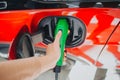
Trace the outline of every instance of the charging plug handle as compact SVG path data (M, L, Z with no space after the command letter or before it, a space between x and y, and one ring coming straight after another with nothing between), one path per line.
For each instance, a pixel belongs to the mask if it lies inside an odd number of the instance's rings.
M55 33L55 37L56 35L59 31L62 31L62 34L60 40L60 51L61 55L60 53L60 58L57 63L56 65L58 66L62 66L63 62L64 54L64 52L66 41L68 34L68 29L69 25L67 21L67 19L63 19L65 18L61 19L63 18L59 19L57 25L56 26Z
M59 73L61 69L62 63L63 65L64 52L66 41L68 34L68 29L69 25L67 21L67 19L61 18L60 20L59 18L57 25L56 26L55 33L55 37L56 35L59 31L62 31L62 34L60 40L60 58L57 62L55 69L54 67L54 72Z

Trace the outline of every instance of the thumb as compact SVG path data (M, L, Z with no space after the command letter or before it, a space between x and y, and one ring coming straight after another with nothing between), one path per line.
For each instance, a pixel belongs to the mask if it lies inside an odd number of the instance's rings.
M56 36L54 42L54 43L59 45L59 41L61 37L62 33L63 32L59 31Z

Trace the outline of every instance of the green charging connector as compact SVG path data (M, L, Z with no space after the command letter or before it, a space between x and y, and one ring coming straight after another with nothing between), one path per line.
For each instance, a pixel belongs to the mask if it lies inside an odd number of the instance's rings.
M60 18L58 21L57 26L56 24L55 35L60 31L62 32L62 35L60 39L60 47L61 51L60 49L61 53L60 58L57 63L56 65L58 66L62 66L63 62L64 54L64 52L66 41L68 34L68 29L69 25L67 19L63 18Z
M57 62L55 69L54 67L55 76L55 80L58 80L58 73L62 72L61 71L61 67L63 64L64 52L66 41L68 35L68 31L69 27L68 29L69 25L67 19L63 18L62 18L58 19L58 20L55 30L55 37L56 35L60 30L62 33L60 40L60 49L61 53L60 51L61 55L60 53L60 58Z

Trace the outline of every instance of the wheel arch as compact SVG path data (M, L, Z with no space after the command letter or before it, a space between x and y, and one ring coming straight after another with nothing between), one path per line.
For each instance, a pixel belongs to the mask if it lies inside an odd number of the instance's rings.
M18 41L20 37L21 36L25 33L27 33L31 35L30 31L27 25L24 25L24 27L23 25L15 36L12 42L11 43L9 50L9 54L8 59L13 60L11 59L16 59L16 58L15 55L16 57L15 53L16 55L15 47L16 49L16 44Z

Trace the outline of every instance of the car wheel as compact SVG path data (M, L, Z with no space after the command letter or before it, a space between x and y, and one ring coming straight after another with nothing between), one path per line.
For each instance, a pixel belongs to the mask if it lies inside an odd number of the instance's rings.
M22 36L20 36L17 42L16 47L16 57L17 59L21 58L25 58L34 56L34 48L32 42L31 36L27 33L23 33L25 34L22 34Z

